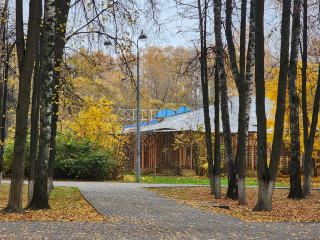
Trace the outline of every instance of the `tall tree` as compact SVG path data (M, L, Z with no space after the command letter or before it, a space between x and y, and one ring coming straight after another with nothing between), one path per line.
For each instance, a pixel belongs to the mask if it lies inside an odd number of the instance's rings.
M48 180L49 190L48 195L53 188L53 182L52 184L53 179L54 169L56 150L56 142L57 128L59 105L59 99L61 67L63 58L64 46L65 46L66 28L69 13L70 5L70 0L56 0L56 4L55 6L56 10L55 37L55 49L56 47L54 59L55 69L53 77L54 86L53 87L53 113L52 117L51 138L51 143L49 159Z
M303 127L304 145L305 151L304 168L303 191L304 197L311 194L310 190L311 186L311 165L313 148L315 135L316 131L316 127L318 122L319 104L320 98L320 67L319 69L319 73L315 97L314 98L312 121L310 129L310 133L308 133L309 126L309 122L307 110L306 90L307 74L307 55L308 47L307 40L308 40L307 36L308 32L307 17L308 17L307 10L308 6L307 4L307 0L303 0L303 41L302 64L303 64L302 69L302 101L303 123ZM320 13L320 7L319 10Z
M54 40L55 26L55 0L45 0L44 17L44 30L43 53L43 77L41 80L41 98L40 102L41 106L40 113L40 127L39 150L36 166L35 184L33 197L28 207L32 209L46 209L50 208L48 201L49 198L48 193L48 170L51 139L52 102L52 92L53 84L54 64L55 44Z
M4 102L4 90L6 83L3 78L4 74L5 60L4 62L5 56L5 25L7 17L8 1L9 0L6 0L3 7L1 14L1 18L0 23L1 24L0 29L0 116L4 115L2 111L3 107L2 106ZM2 176L3 170L3 142L1 142L0 163L0 189L1 187ZM0 120L0 125L2 125L1 122L1 117Z
M245 188L245 164L246 150L251 103L253 88L253 83L254 49L254 33L255 29L254 18L254 2L251 0L250 7L250 28L247 61L247 68L245 62L246 25L246 20L247 0L241 0L241 16L240 39L240 72L238 68L236 55L232 32L232 15L233 9L232 4L232 0L227 0L226 5L226 37L228 45L232 74L238 90L239 96L239 107L238 130L238 139L237 152L235 160L235 171L227 174L237 174L238 178L236 184L229 183L228 189L235 187L234 192L238 192L238 195L233 197L239 199L239 204L246 205ZM228 190L229 193L233 191Z
M226 28L225 32L228 45L229 55L232 73L234 80L236 84L239 95L240 95L242 79L244 82L244 78L240 79L243 75L240 76L239 70L238 68L236 55L235 48L233 40L232 31L232 15L233 9L232 4L232 0L226 0ZM234 167L228 167L228 175L229 175L228 179L234 179L234 181L228 181L228 186L227 197L231 197L233 199L238 199L238 182L237 175L238 153L234 163ZM245 26L245 18L243 15L247 10L242 8L245 7L246 9L246 0L245 2L245 6L243 6L243 0L242 3L241 11L240 42L240 67L244 67L244 62L241 62L244 58L245 50L245 27L243 29L243 23ZM240 111L239 113L239 121L240 119ZM242 73L244 75L244 68ZM240 96L238 100L240 101ZM244 89L244 86L241 88ZM245 198L245 192L244 195ZM244 9L244 13L243 12Z
M220 122L219 103L219 98L220 100L219 93L220 89L219 88L219 76L217 64L217 60L216 62L215 67L215 99L214 103L215 113L215 118L214 122L215 126L214 150L214 180L215 189L214 191L216 200L221 198L221 165L220 144L220 125L219 120Z
M41 52L42 47L42 43L43 35L39 35L37 40L38 42L37 46L36 53L35 67L33 77L33 87L32 98L31 111L31 115L30 146L29 169L28 194L28 205L31 201L33 196L34 191L35 171L35 167L38 149L39 124L40 97L40 80L42 76L42 50ZM42 8L39 8L37 14L42 18Z
M294 0L293 13L292 27L291 42L291 53L289 66L288 79L289 105L290 103L290 158L290 191L288 197L293 198L302 197L301 179L300 164L300 138L299 115L299 97L297 94L297 73L298 51L299 47L300 27L300 12L301 4L300 0Z
M278 84L277 107L274 128L274 134L269 169L268 167L266 153L266 125L264 105L265 100L264 73L264 41L263 26L264 2L256 0L254 5L258 4L255 8L256 24L255 67L256 97L256 109L258 125L258 167L257 171L258 175L258 202L253 210L257 211L272 210L272 196L275 185L281 151L283 135L283 130L285 110L286 100L287 81L288 71L289 45L290 16L291 0L284 0L283 5L281 31L281 41L280 64L279 80Z
M207 0L204 0L202 8L201 0L198 0L199 25L200 31L201 52L200 56L201 70L201 81L203 100L203 104L205 124L206 145L207 151L207 156L209 176L210 182L211 192L213 195L215 190L214 185L213 166L212 143L211 134L212 136L211 129L210 117L209 108L208 85L207 61L207 46L206 42L207 30L207 18L208 4Z
M221 0L214 0L214 27L216 47L217 65L218 63L219 76L221 95L221 107L223 130L224 136L224 140L226 148L228 169L228 188L227 197L234 199L237 199L237 181L235 171L235 165L233 159L232 139L231 136L229 116L228 107L228 100L227 85L225 68L224 59L222 39L221 28Z
M28 115L30 100L31 80L34 64L37 41L40 28L40 23L41 19L35 14L30 14L29 17L26 47L24 43L23 18L23 0L16 0L16 42L18 59L19 73L19 86L18 101L16 113L16 125L14 147L12 169L11 183L8 204L6 208L7 211L22 211L22 197L24 174L25 159L26 139L27 135ZM41 7L38 0L30 0L29 7L30 12L34 11L37 12L39 6Z
M248 133L250 112L252 99L253 89L254 56L255 44L255 30L254 7L254 0L250 0L250 4L249 37L247 52L247 63L245 68L245 50L244 46L241 47L240 62L239 97L239 109L238 132L237 160L238 186L238 196L239 204L244 205L246 204L245 185L245 170L246 148L248 140ZM241 31L242 39L245 34L245 31L242 29L246 27L245 22L243 18L245 18L245 14L243 13L246 9L244 6L247 2L244 0L242 1L242 27ZM245 39L242 40L242 45L245 45ZM246 68L246 71L243 69Z

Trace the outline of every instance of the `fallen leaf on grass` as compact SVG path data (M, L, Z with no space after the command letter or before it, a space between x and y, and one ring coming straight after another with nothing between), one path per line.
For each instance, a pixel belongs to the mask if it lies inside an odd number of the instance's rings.
M56 187L50 195L49 204L51 208L50 210L40 210L36 211L30 210L25 210L21 213L8 213L2 210L0 213L0 221L67 221L74 222L78 221L85 222L105 222L104 218L83 198L79 190L75 188L61 187ZM9 184L2 184L0 191L0 209L5 208L8 202L9 190ZM27 189L28 188L24 187L23 196L23 207L27 207Z

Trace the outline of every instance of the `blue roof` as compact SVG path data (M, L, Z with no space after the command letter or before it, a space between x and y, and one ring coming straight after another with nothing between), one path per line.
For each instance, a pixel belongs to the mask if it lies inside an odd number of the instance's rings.
M178 114L186 112L192 111L192 109L186 106L181 106L176 112L176 114Z
M164 109L158 112L158 113L153 116L153 118L158 118L165 117L163 118L171 116L176 115L176 112L170 109Z
M147 122L140 123L140 127L150 125L152 125L157 123L161 120L157 119L155 120L154 120ZM124 127L124 128L128 128L137 127L137 124L133 124L135 125L129 125Z

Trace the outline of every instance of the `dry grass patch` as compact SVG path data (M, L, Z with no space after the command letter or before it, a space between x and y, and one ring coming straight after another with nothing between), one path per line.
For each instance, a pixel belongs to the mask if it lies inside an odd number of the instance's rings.
M275 189L273 196L273 211L256 212L252 211L257 201L257 188L246 188L247 206L242 206L238 205L237 201L225 198L226 194L227 188L222 188L222 199L215 199L214 195L210 194L210 190L209 187L187 187L183 188L148 188L146 189L158 194L192 206L216 213L224 213L248 222L275 222L282 221L305 222L320 222L320 191L312 191L312 195L303 199L289 199L287 198L289 191L285 190ZM212 207L209 204L213 202L230 206L230 210Z
M48 210L43 210L33 211L25 210L21 213L6 213L5 211L1 210L0 215L0 221L68 221L73 222L77 221L94 222L106 222L95 210L83 197L80 192L77 188L63 187L55 187L55 188L50 195L49 203L52 209ZM10 184L2 184L0 191L0 209L6 208L8 202L9 190ZM25 208L27 205L27 186L25 186L23 192L23 207Z

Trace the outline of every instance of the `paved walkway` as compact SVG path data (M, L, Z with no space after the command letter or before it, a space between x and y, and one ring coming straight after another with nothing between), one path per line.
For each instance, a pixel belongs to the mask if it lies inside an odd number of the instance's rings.
M106 219L106 223L88 223L50 222L0 222L0 239L121 239L316 239L320 238L320 223L247 223L227 215L212 213L204 210L196 209L155 194L144 189L141 187L163 187L168 185L164 184L109 183L77 182L55 182L55 186L69 186L78 187L83 195L92 206ZM171 186L184 186L182 185L169 185Z

